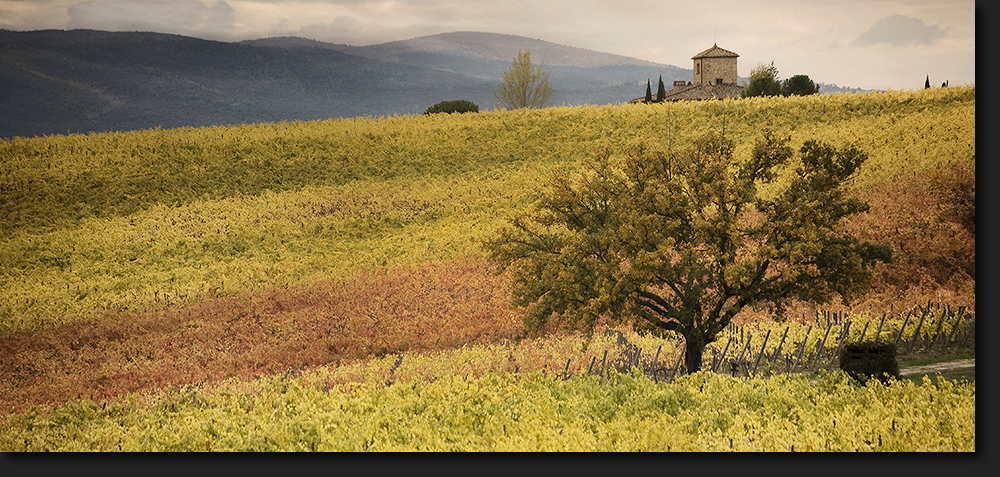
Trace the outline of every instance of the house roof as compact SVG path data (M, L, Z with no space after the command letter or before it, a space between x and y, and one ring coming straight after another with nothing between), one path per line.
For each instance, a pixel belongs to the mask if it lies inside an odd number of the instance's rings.
M706 84L690 85L676 88L670 91L666 91L663 99L666 101L687 100L696 100L713 99L732 98L737 99L742 97L743 86L736 84L716 84L704 83Z
M733 57L738 57L739 55L734 52L720 48L715 44L713 44L713 47L702 52L692 57L692 59L705 58Z
M645 96L642 97L630 100L629 103L646 103ZM652 93L651 96L653 102L657 101L658 95L657 93Z

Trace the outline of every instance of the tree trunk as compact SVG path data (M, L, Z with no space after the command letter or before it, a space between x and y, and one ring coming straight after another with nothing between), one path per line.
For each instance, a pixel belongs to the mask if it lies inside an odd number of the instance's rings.
M700 336L685 336L685 362L687 373L691 374L700 370L702 363L702 357L706 344L705 339Z

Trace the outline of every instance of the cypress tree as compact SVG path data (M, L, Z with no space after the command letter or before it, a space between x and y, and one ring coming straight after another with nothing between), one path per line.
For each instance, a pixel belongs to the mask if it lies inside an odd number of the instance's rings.
M660 75L659 80L657 95L657 102L661 102L664 101L665 95L665 87L662 79L662 75Z
M925 89L930 88L929 75L928 75L925 81Z
M650 81L651 80L647 79L647 87L645 95L645 102L647 103L651 103L652 101L651 86Z

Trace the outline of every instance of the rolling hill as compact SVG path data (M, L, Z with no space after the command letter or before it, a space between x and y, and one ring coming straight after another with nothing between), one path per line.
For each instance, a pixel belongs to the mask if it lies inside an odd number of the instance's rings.
M692 70L628 57L567 46L521 36L476 32L453 32L367 46L342 45L295 37L281 37L235 42L221 42L161 33L76 30L0 31L0 137L7 137L145 129L262 123L316 119L417 114L441 101L466 98L485 110L495 108L494 90L520 49L532 51L532 61L544 64L554 91L552 105L594 105L623 103L644 94L646 79L655 82L660 76L668 86L676 79L692 79ZM821 94L861 90L819 83Z
M154 33L119 33L77 30L71 31L0 32L0 136L29 136L80 132L236 124L421 112L432 98L469 97L489 88L488 82L438 70L389 63L330 50L310 48L274 49Z
M363 47L331 44L296 38L276 38L235 43L212 41L160 33L46 30L25 32L0 30L0 137L30 136L101 131L204 126L350 117L418 114L441 100L469 99L484 109L494 108L493 90L519 48L530 49L536 61L545 61L555 90L553 104L604 104L625 102L641 94L641 83L662 74L665 81L690 76L690 70L514 36L473 33L454 33Z

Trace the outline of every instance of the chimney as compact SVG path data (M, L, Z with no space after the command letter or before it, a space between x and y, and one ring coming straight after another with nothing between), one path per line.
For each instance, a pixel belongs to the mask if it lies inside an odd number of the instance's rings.
M673 89L677 89L679 87L683 87L687 85L686 81L682 80L674 80L673 83Z

